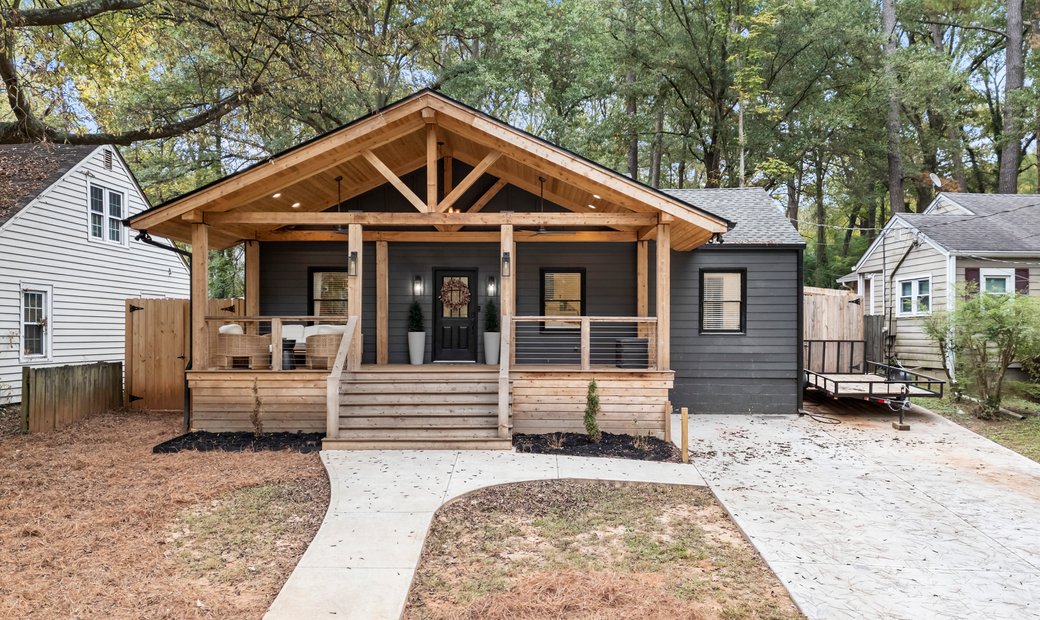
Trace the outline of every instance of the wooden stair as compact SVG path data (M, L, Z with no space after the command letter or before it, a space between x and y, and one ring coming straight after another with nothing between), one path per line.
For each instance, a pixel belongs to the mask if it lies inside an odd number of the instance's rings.
M372 367L344 375L340 388L339 433L337 439L326 439L322 446L328 449L511 449L511 440L498 437L498 371L495 367L467 366L428 366L412 369L405 367Z

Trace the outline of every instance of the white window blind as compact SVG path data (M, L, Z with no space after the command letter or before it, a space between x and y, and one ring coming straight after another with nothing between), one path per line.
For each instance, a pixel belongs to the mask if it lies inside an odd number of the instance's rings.
M346 271L313 272L313 299L314 315L319 316L347 316L347 298L348 276Z
M743 274L739 272L704 272L703 277L702 306L702 331L739 331L743 329L742 323L743 305Z

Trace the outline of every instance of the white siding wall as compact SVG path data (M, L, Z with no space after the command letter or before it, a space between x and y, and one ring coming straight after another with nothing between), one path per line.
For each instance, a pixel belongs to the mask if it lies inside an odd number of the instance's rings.
M999 258L994 261L989 261L965 258L958 258L956 263L957 281L960 285L965 283L965 269L972 267L982 269L1006 269L1013 270L1019 268L1029 269L1029 296L1040 296L1040 259L1039 255L1036 260L1022 259L1025 263L1016 263L1014 259L1007 259Z
M927 214L937 215L960 214L969 214L970 212L946 197L942 196L932 205L930 209L926 210Z
M931 297L932 311L944 310L946 306L947 276L947 261L944 255L924 240L908 254L891 280L893 270L915 238L912 230L898 222L886 235L884 253L880 243L861 265L860 273L880 272L887 275L879 275L875 281L879 287L877 294L878 304L877 313L881 313L880 302L882 298L880 287L885 286L884 296L885 306L888 312L892 312L896 301L892 284L904 277L931 275ZM894 322L896 338L895 353L901 363L908 367L941 368L941 361L937 345L924 334L922 317L896 317Z
M123 360L124 351L124 299L135 297L187 297L190 291L188 269L177 255L130 239L126 247L88 239L88 171L93 183L125 193L127 217L148 207L118 156L114 157L111 171L103 167L103 148L98 149L0 229L0 393L0 402L20 400L21 365L19 357L21 282L50 286L53 292L49 322L52 351L47 361L33 361L36 366ZM124 235L132 237L132 231L124 228Z

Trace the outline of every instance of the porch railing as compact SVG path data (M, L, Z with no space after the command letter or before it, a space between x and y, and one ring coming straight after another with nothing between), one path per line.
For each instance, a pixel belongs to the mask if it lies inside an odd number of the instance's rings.
M331 370L344 335L348 330L348 316L256 316L252 317L234 316L213 316L206 318L210 368L224 370Z
M353 346L355 339L360 338L360 324L357 317L353 316L348 318L343 336L340 342L334 362L326 381L327 437L335 440L339 434L340 394L342 376L344 369L357 370L360 366L360 360L352 358L348 364L348 355Z
M657 370L657 319L653 317L615 317L593 316L572 317L556 316L518 316L512 318L511 346L502 350L508 352L513 366L517 368L527 365L556 366L587 370L599 368Z

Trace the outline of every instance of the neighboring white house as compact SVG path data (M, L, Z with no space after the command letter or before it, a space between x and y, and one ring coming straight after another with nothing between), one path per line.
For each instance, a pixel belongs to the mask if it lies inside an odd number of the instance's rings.
M958 284L973 283L986 294L1040 294L1040 195L940 193L924 212L917 214L895 214L851 272L837 280L861 294L864 314L883 315L890 353L907 367L942 369L938 347L923 331L924 319L933 312L954 307Z
M147 202L125 162L114 147L37 144L29 145L0 145L0 403L21 401L21 366L44 366L124 359L124 299L140 297L187 297L189 293L189 271L179 255L133 240L133 232L122 224L124 219L149 207Z

